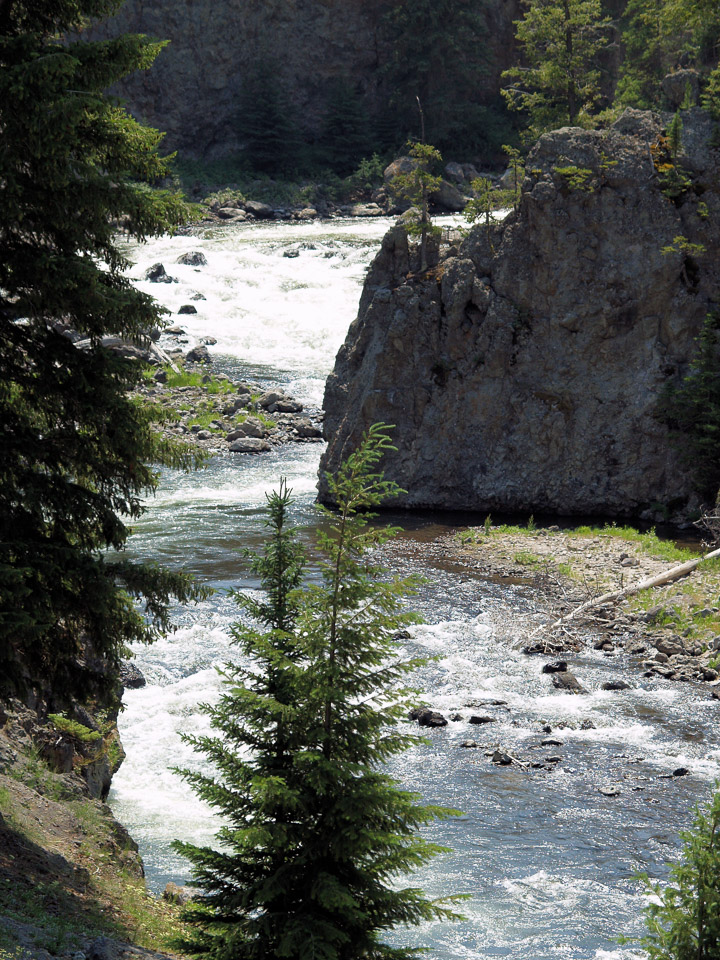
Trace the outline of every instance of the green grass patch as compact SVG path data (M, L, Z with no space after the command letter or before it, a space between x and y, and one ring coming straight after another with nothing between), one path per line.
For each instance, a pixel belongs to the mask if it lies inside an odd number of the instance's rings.
M544 562L542 558L528 551L524 550L515 554L513 557L514 562L523 565L531 566L540 564ZM545 558L549 560L552 558Z
M653 528L645 534L630 526L618 526L614 524L607 524L602 527L581 526L564 532L569 536L590 538L599 537L610 538L637 545L644 553L663 560L680 563L693 558L697 556L697 551L677 547L671 540L664 540L659 538Z
M166 387L172 389L183 387L194 387L213 395L233 393L235 389L233 384L229 381L215 378L210 375L210 380L205 380L208 374L198 371L188 371L181 367L176 372L170 367L163 367L167 375Z
M91 743L102 739L102 732L90 729L82 724L67 718L59 714L48 714L48 719L57 730L77 740L82 743Z

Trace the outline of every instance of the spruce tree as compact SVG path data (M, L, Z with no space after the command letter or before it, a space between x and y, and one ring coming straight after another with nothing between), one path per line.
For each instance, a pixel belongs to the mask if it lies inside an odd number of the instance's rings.
M424 104L427 121L427 139L442 148L465 151L483 149L487 138L488 112L484 97L493 56L489 35L490 16L486 1L460 4L454 0L416 0L412 3L394 1L389 6L383 22L385 41L389 54L384 70L390 107L400 143L418 134L416 104L417 97ZM502 105L495 105L498 120L503 115Z
M645 882L646 894L653 898L644 912L648 932L640 941L650 960L715 960L720 954L720 792L716 790L710 802L696 812L692 828L681 835L684 845L681 861L671 867L670 881L666 887L651 882L645 873L641 877Z
M419 827L452 811L418 804L416 796L398 787L382 765L418 740L396 729L403 712L401 680L419 661L398 659L394 635L417 617L401 610L401 598L414 584L409 580L387 579L371 553L396 531L370 525L368 510L398 492L375 468L390 441L383 425L375 425L330 483L338 512L322 509L329 527L319 535L321 582L297 589L301 570L300 552L287 526L288 492L284 487L269 499L270 538L264 555L254 563L269 597L263 604L238 598L260 626L237 625L233 635L248 660L248 666L226 668L226 693L209 714L219 735L191 741L212 762L217 775L184 773L202 798L221 811L227 822L219 834L220 850L181 843L176 846L189 859L202 893L186 913L198 932L179 946L195 955L238 960L284 957L294 960L349 960L368 958L402 960L415 952L383 944L382 935L396 925L455 916L446 904L429 900L418 888L397 886L398 877L425 864L442 849L416 835Z
M668 44L663 21L664 0L629 0L622 19L622 40L624 51L615 98L616 105L647 109L655 107L663 100L661 82L668 69Z
M594 110L600 98L600 74L598 56L609 41L607 30L608 18L602 16L600 0L527 0L525 18L516 22L516 37L522 49L522 63L504 72L503 77L510 83L502 92L510 108L524 113L529 121L528 137L534 139L547 130L566 125L583 125Z
M34 689L60 700L91 695L110 696L115 683L115 669L129 641L148 641L168 626L168 603L173 595L186 599L194 592L187 577L147 563L129 562L122 553L129 531L127 524L143 512L143 498L156 487L157 476L150 462L188 467L188 454L159 439L152 426L159 412L139 405L128 393L143 374L140 364L113 354L101 344L104 336L118 336L142 346L161 319L153 299L135 290L123 272L128 264L118 246L117 223L122 219L126 235L139 240L166 231L187 215L180 196L139 185L166 176L169 164L158 156L159 134L136 123L104 90L135 69L148 67L162 46L137 35L90 43L83 34L88 18L112 14L119 4L111 0L36 0L32 3L1 0L0 5L0 469L0 697ZM87 350L77 349L67 332L90 341Z
M324 164L329 166L334 172L342 176L347 176L355 170L362 159L370 153L369 122L363 103L357 90L348 78L340 78L331 84L327 99L326 114L319 146L319 152Z
M262 57L254 64L253 70L246 79L240 103L239 130L243 143L243 157L255 173L266 175L287 175L295 172L303 166L302 146L298 137L292 104L274 63Z
M428 269L427 248L428 236L439 236L440 228L432 224L429 214L429 199L431 194L440 188L442 177L433 172L441 165L442 157L438 150L430 144L419 142L407 144L407 150L413 162L412 168L407 172L397 174L390 183L390 190L396 198L410 203L417 214L404 222L409 235L420 236L420 267L422 272Z

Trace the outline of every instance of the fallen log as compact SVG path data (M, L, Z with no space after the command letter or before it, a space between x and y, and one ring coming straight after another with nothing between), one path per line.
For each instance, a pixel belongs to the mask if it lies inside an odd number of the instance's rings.
M551 631L580 616L594 607L621 600L650 588L661 586L679 579L694 571L698 565L709 559L720 557L720 548L705 555L686 562L656 575L617 591L609 592L585 602L574 610L549 625L539 627L522 642L526 643L538 634L547 631Z
M179 373L179 368L164 350L151 341L145 348L148 352L153 354L164 364L169 365L174 372ZM119 347L129 343L118 336L104 336L99 341L100 345L108 348ZM89 338L75 342L75 346L82 350L88 350L94 342Z

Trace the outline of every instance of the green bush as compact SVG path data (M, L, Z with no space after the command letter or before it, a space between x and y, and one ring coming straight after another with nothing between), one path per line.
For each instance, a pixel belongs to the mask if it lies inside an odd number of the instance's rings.
M716 791L710 802L703 809L698 809L691 829L683 833L684 846L681 860L671 867L669 884L665 887L651 882L646 874L641 875L647 894L653 898L644 912L648 933L639 941L651 960L716 960L720 954L720 792Z

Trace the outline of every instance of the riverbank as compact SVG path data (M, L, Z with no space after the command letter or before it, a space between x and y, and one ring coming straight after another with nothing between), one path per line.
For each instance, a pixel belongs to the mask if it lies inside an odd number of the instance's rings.
M165 956L155 952L167 946L167 938L181 930L178 904L148 895L137 845L100 797L104 790L92 777L92 767L106 768L108 755L116 757L112 767L118 767L122 753L113 722L109 735L93 737L96 732L82 725L39 719L37 712L16 701L0 706L0 959L5 960L120 960L151 960Z
M487 525L442 537L431 546L431 550L488 578L524 582L546 610L544 618L547 626L582 603L655 576L700 554L657 537L654 532L643 534L631 528L611 525L563 530L554 525L545 528ZM715 558L678 581L652 588L620 601L593 607L576 623L568 622L561 631L545 632L539 622L518 636L515 644L529 654L555 655L577 652L590 645L611 657L626 655L643 676L704 683L709 696L720 698L720 608L718 604L719 561Z
M113 960L121 954L147 958L167 948L167 938L179 932L178 905L148 894L136 845L104 802L90 795L80 761L63 773L42 757L41 744L60 731L47 724L38 724L28 711L17 706L3 713L0 731L0 948L1 958L88 960ZM489 525L442 536L429 543L395 540L398 550L412 554L428 569L435 563L449 569L465 569L477 580L512 584L535 600L535 609L514 621L502 640L512 647L524 644L541 621L547 621L588 596L655 574L685 559L688 553L652 535L639 535L627 528L531 529ZM567 682L576 669L581 687L585 676L572 662L588 645L596 648L632 684L642 685L642 678L684 680L711 698L719 688L715 666L720 626L716 592L719 565L712 562L689 578L631 599L614 609L602 608L570 634L537 651L538 667L562 693L580 693ZM489 762L523 766L514 751L492 745ZM488 720L485 708L471 711L470 724ZM543 771L559 764L557 760L532 762ZM609 684L621 696L626 682ZM476 739L459 745L480 746Z
M270 451L274 447L289 443L319 442L322 438L322 412L316 409L306 411L303 404L280 389L268 389L256 381L234 380L223 373L210 373L210 357L205 349L206 363L185 362L179 353L172 353L173 365L150 370L143 384L138 387L137 394L161 408L163 418L157 424L158 429L167 437L183 440L209 454L256 454ZM182 328L175 327L181 333L168 335L182 338Z

